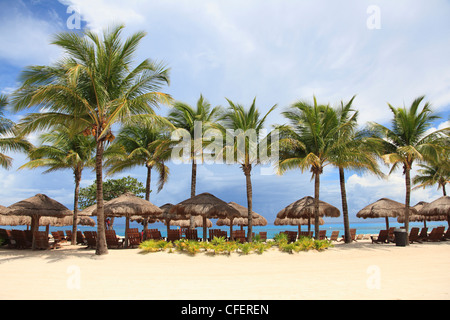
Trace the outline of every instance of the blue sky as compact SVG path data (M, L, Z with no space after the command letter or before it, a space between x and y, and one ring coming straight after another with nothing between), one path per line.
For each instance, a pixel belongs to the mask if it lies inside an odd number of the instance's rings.
M387 103L397 106L408 105L418 96L425 95L442 118L434 124L435 128L449 126L450 102L450 20L450 2L442 0L420 1L366 1L356 0L332 1L268 0L159 0L154 1L84 0L0 0L0 93L11 93L18 85L19 72L27 65L49 64L58 59L62 53L49 43L56 32L67 31L75 9L81 14L81 26L99 30L115 23L125 23L127 35L142 29L148 33L138 50L136 61L148 58L164 61L171 69L171 85L165 90L178 100L194 105L201 93L214 105L226 105L225 97L248 106L256 96L258 107L263 113L276 103L278 107L268 119L268 125L286 122L279 113L296 100L318 98L319 102L336 104L357 94L354 105L360 112L360 125L372 120L387 125L391 116ZM8 205L38 193L45 193L71 208L73 201L73 178L70 171L42 175L42 170L16 170L27 160L23 154L14 154L14 167L8 171L0 169L0 204ZM277 212L290 203L304 196L314 194L310 174L292 170L283 176L261 174L260 167L253 169L253 208L272 222ZM362 207L384 196L404 202L404 178L399 170L384 181L367 174L347 173L347 188L351 220L356 222L355 214ZM200 165L196 192L210 192L223 199L246 205L245 177L238 165ZM151 201L159 206L167 202L177 203L190 196L190 165L170 165L171 175L163 192L151 194ZM341 208L337 170L327 168L321 178L321 199ZM413 191L411 203L434 200L442 194L434 188ZM142 167L116 176L131 175L145 182L145 171ZM94 182L94 174L85 170L82 187ZM11 119L19 121L21 114L8 114ZM167 108L162 106L159 113L166 114ZM35 135L30 138L37 142Z

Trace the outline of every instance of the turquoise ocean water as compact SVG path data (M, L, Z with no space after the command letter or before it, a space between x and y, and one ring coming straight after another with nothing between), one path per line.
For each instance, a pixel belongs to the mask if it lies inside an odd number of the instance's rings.
M356 234L378 234L381 229L386 229L386 225L384 221L370 221L366 220L361 222L350 222L350 228L356 228ZM270 224L263 226L253 226L253 232L257 233L261 231L266 231L268 238L273 238L274 235L282 231L290 230L291 231L298 231L298 226L277 226ZM344 234L343 222L336 222L328 223L328 222L321 226L320 225L320 230L327 230L327 236L330 236L333 230L340 230L339 236ZM125 232L125 219L117 219L114 223L114 229L119 236L124 236ZM163 223L149 224L149 228L160 230L162 236L166 236L167 232L167 228ZM428 231L431 231L432 227L443 226L448 227L448 223L444 220L439 222L427 222ZM97 227L92 227L78 226L78 230L83 231L96 231ZM73 228L69 227L50 227L50 231L65 230L70 230ZM213 219L213 228L224 230L229 233L229 227L225 226L216 226ZM393 220L389 222L390 227L401 227L404 225ZM131 228L139 228L139 231L143 229L142 225L133 222L129 224ZM409 227L418 227L422 228L424 224L421 222L412 222ZM202 237L202 228L197 228L199 237ZM10 229L26 229L23 227L13 227ZM307 226L302 226L302 231L307 231ZM45 231L45 227L41 226L38 230ZM233 230L239 229L240 227L234 225ZM178 227L171 226L171 229L177 229ZM314 226L312 225L310 230L314 231Z

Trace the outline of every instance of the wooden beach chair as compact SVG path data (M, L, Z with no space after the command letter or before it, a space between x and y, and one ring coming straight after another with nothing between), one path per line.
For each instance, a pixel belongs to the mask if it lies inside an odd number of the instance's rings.
M300 231L298 234L299 237L308 237L312 238L313 236L313 231L307 232L309 231Z
M139 232L129 232L127 233L128 239L128 246L131 247L137 247L140 245L141 241L141 236Z
M105 233L107 245L108 248L123 248L123 240L116 236L115 230L105 230Z
M160 231L157 229L147 229L145 232L145 239L148 240L161 240L162 238Z
M6 230L4 229L0 229L0 238L1 242L0 240L1 245L9 245L10 243L9 235L8 234Z
M259 236L261 241L264 242L268 241L267 240L267 232L259 232Z
M409 242L412 243L417 242L421 243L421 241L419 239L419 231L420 229L416 227L412 227L414 228L411 228L409 236Z
M12 236L16 243L16 248L21 249L27 249L31 248L32 244L32 242L27 239L26 233L22 230L12 230Z
M12 231L13 230L5 230L9 240L7 241L9 241L8 248L15 249L17 248L17 244L13 236Z
M426 241L428 237L428 229L427 227L423 227L421 230L421 231L418 238L419 241Z
M198 229L189 229L185 231L185 235L186 239L191 240L199 241L197 230Z
M326 230L319 230L319 240L325 240L326 238Z
M444 234L442 238L443 241L448 240L450 239L450 228L448 228L446 232Z
M435 229L434 227L427 239L427 241L436 242L441 241L445 230L445 227L436 227Z
M43 250L52 249L58 248L58 245L55 241L52 246L50 245L49 240L48 234L44 231L37 231L34 233L35 241L35 249L39 249Z
M288 243L295 242L296 242L297 238L297 232L295 231L286 231L286 232L288 236Z
M388 243L389 241L388 236L389 238L389 230L380 230L379 235L377 236L371 236L372 243Z
M87 244L87 248L96 248L96 246L97 232L93 231L85 231L84 234Z
M329 240L332 241L338 241L339 234L339 230L335 230L334 232L333 230Z
M242 243L246 242L245 231L246 230L234 230L233 233L233 238L236 242L240 242Z
M61 236L60 232L56 231L57 232L51 232L52 235L55 243L57 243L66 242L64 238L64 241Z
M394 233L395 227L390 227L388 230L388 241L390 242L394 242L395 240L395 235Z
M85 244L87 243L86 240L85 236L83 235L82 231L77 231L77 244Z
M350 229L349 228L350 234L351 241L355 241L355 242L357 241L356 236L356 229L354 228ZM340 242L345 241L345 233L339 241Z
M168 230L167 241L170 242L168 241L172 242L173 241L180 240L180 235L179 230Z

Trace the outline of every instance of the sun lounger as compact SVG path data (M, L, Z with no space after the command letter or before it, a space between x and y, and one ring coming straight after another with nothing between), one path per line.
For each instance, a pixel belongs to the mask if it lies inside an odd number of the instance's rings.
M234 230L233 233L233 238L235 241L243 243L246 242L245 231L246 230Z
M291 242L295 242L297 239L297 232L293 231L285 231L288 237L288 241L289 243Z
M389 238L389 231L387 230L380 230L379 235L377 236L371 236L372 243L388 243L389 241L388 236Z
M334 231L333 230L329 240L332 241L338 241L339 231L337 230Z
M325 240L326 238L326 230L319 230L319 240Z
M131 232L129 230L127 234L128 238L128 246L131 247L137 247L140 245L141 241L141 236L139 232Z
M162 238L160 231L157 229L147 229L144 234L146 240L161 240Z
M10 244L10 240L9 235L8 236L7 230L3 229L0 229L0 239L1 245L8 245Z
M87 248L96 248L96 246L97 232L93 231L85 231L84 234L87 244Z
M427 241L436 242L441 241L445 230L445 227L436 227L435 229L434 227L427 239Z
M426 227L422 228L418 238L419 241L426 241L428 237L428 232L427 234L428 229L429 228Z
M57 243L66 242L66 240L62 238L60 232L56 232L58 231L54 232L51 232L52 235L55 242Z
M180 235L179 230L168 230L167 241L173 241L180 240Z
M32 242L28 240L26 235L25 231L21 230L12 230L12 236L15 241L16 245L16 248L21 249L26 249L31 248L32 244Z
M123 240L116 236L115 230L105 230L106 240L108 249L109 248L123 248Z
M417 242L421 243L422 241L419 240L419 231L420 229L416 227L412 227L414 228L411 228L409 236L409 242L412 243Z
M299 237L311 237L312 239L313 233L311 230L310 232L306 231L300 231L298 234Z
M46 232L42 231L37 231L34 233L35 243L35 249L39 249L43 250L59 248L57 242L54 242L53 245L50 245L49 240L48 234Z
M191 240L199 241L197 240L199 240L197 232L197 229L189 229L185 231L185 235L186 239Z
M395 241L395 237L394 230L395 232L395 227L390 227L388 231L388 240L389 242L393 242Z
M77 231L77 244L84 244L88 243L86 242L86 238L85 237L81 231Z
M356 229L354 228L350 229L349 228L350 234L351 241L357 241L356 236ZM345 233L340 240L337 240L340 242L345 241Z
M268 241L267 240L267 232L259 232L259 236L261 241L264 242Z

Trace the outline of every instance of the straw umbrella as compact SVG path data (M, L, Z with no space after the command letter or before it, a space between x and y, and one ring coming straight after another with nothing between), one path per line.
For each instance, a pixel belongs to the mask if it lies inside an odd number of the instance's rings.
M163 212L160 208L148 201L144 199L138 197L131 193L126 193L114 199L108 201L104 203L104 212L105 216L114 217L126 217L125 240L125 246L129 245L128 244L128 233L130 217L135 215L144 216L157 216ZM96 208L92 211L92 215L97 215L97 210ZM98 223L103 223L99 221Z
M389 199L385 198L381 198L375 202L368 205L359 211L356 216L359 218L367 219L368 218L380 218L384 217L386 222L386 230L390 229L389 228L389 222L388 217L394 217L403 216L405 209L405 205L396 201ZM410 207L408 212L412 215L416 215L418 211L414 208Z
M207 237L206 232L207 225L205 220L208 218L212 219L219 218L232 218L240 216L239 211L232 207L222 200L209 193L203 193L183 201L172 207L168 212L174 214L190 216L202 216L203 220L203 236L205 241Z
M281 218L277 217L274 221L274 225L281 226L281 225L285 225L298 226L298 233L300 234L302 225L309 225L310 223L315 224L315 219L311 219L299 218L296 219L292 218ZM319 225L324 225L324 220L320 216L319 221Z
M183 228L190 227L191 225L191 220L189 219L178 219L176 220L170 220L170 226L177 226ZM199 227L203 227L203 218L200 216L194 216L193 223L192 227L195 228ZM207 227L207 228L211 228L212 226L212 222L210 219L206 219Z
M443 196L433 201L428 204L424 205L422 209L420 209L419 214L421 214L425 216L446 216L446 219L450 227L450 196Z
M282 218L292 218L296 219L301 218L308 220L308 233L310 230L311 220L314 220L314 197L307 196L290 204L283 209L279 213L278 211L277 217ZM319 200L319 217L339 217L340 213L339 209L326 202Z
M6 213L9 215L23 216L27 216L31 217L31 229L33 237L32 244L32 249L35 249L35 240L34 233L38 230L40 218L44 216L56 217L61 218L73 215L72 211L57 201L43 194L38 194L33 197L20 201L8 207L9 211Z
M227 204L234 208L239 212L240 216L236 218L221 218L215 223L219 226L230 226L230 235L233 239L233 234L232 229L233 225L239 225L242 231L244 226L248 226L248 209L245 207L238 204L234 202L230 202ZM267 226L267 221L264 217L253 211L252 212L252 226Z

